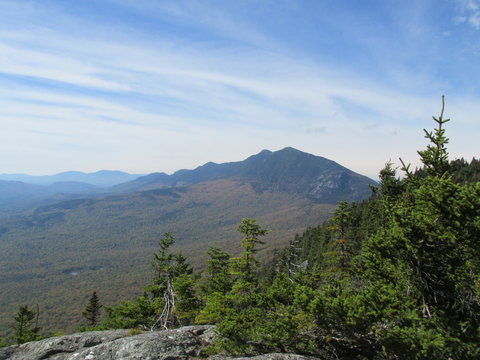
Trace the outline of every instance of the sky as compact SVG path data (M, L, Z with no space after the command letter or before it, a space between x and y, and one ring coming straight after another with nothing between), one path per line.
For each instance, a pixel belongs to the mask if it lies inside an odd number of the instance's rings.
M441 99L445 94L445 116L453 119L445 125L451 159L479 157L480 109L480 0L154 0L0 0L0 153L0 173L22 173L44 175L71 170L90 172L105 169L141 174L191 169L210 161L219 163L242 160L265 149L276 151L288 146L333 160L357 172L374 178L388 161L399 167L399 157L415 166L419 165L417 152L427 145L423 130L435 127L431 117L440 115Z

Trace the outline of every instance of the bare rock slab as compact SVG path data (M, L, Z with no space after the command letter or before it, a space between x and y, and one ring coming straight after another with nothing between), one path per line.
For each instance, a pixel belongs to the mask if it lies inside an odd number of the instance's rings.
M129 330L121 330L81 333L47 339L15 346L0 349L0 360L139 360L185 360L198 356L203 348L213 339L215 332L215 326L191 326L178 329L161 331L149 332L131 336Z

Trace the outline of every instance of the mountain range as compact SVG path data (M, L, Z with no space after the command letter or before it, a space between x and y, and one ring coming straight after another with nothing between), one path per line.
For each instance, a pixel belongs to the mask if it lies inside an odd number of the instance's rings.
M79 186L79 193L47 195L12 212L0 219L0 305L0 327L8 322L9 317L19 304L39 304L45 324L58 324L50 330L73 330L82 314L80 310L93 290L98 290L103 302L109 304L142 292L142 285L149 281L151 273L149 265L158 240L167 231L173 232L176 238L175 250L183 252L195 267L201 267L209 246L220 246L232 253L238 253L240 237L234 229L243 217L255 217L262 226L272 230L259 256L270 257L273 249L284 246L289 239L309 226L317 225L329 217L339 200L358 201L368 196L375 182L330 160L291 148L286 148L275 152L265 150L242 161L219 164L209 162L193 170L180 170L171 175L158 173L132 178L125 182L101 188L90 183L89 188L76 182L64 185ZM14 183L29 191L35 191L36 184Z
M35 176L23 174L0 174L0 180L7 181L17 181L31 184L42 185L52 185L56 183L72 182L77 183L84 183L95 186L102 187L107 187L133 180L142 175L135 175L120 171L102 170L92 173L86 173L78 171L69 171L51 175L39 176Z
M60 200L64 198L76 198L81 195L91 195L106 192L109 187L136 179L140 176L118 171L101 170L93 173L87 173L76 171L65 172L53 175L41 176L34 176L23 174L0 174L0 216L40 204L44 201L48 203L55 199Z

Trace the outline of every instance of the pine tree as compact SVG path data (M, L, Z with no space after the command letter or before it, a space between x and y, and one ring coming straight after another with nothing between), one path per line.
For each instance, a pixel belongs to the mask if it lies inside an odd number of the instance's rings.
M299 244L299 237L297 233L294 238L290 240L285 254L285 264L287 275L289 280L293 282L296 275L301 269L302 265L299 262L299 256L300 258L299 251L300 253Z
M13 327L15 340L17 344L20 344L31 341L39 340L41 337L39 334L38 319L37 317L38 313L33 310L29 309L27 305L22 305L24 306L20 306L17 312L14 316L14 322Z
M93 327L94 327L99 324L100 319L102 304L101 306L100 301L96 291L93 291L92 295L89 300L88 304L87 304L85 309L82 313L83 316L87 321L88 326Z

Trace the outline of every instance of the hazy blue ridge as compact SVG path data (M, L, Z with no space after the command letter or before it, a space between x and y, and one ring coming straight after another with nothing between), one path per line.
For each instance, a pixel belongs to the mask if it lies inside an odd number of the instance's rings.
M100 187L108 187L133 180L141 176L120 171L101 170L93 173L86 173L78 171L69 171L51 175L39 176L35 176L23 174L0 174L0 180L9 181L20 181L26 183L38 185L52 185L56 183L73 182L84 183Z

